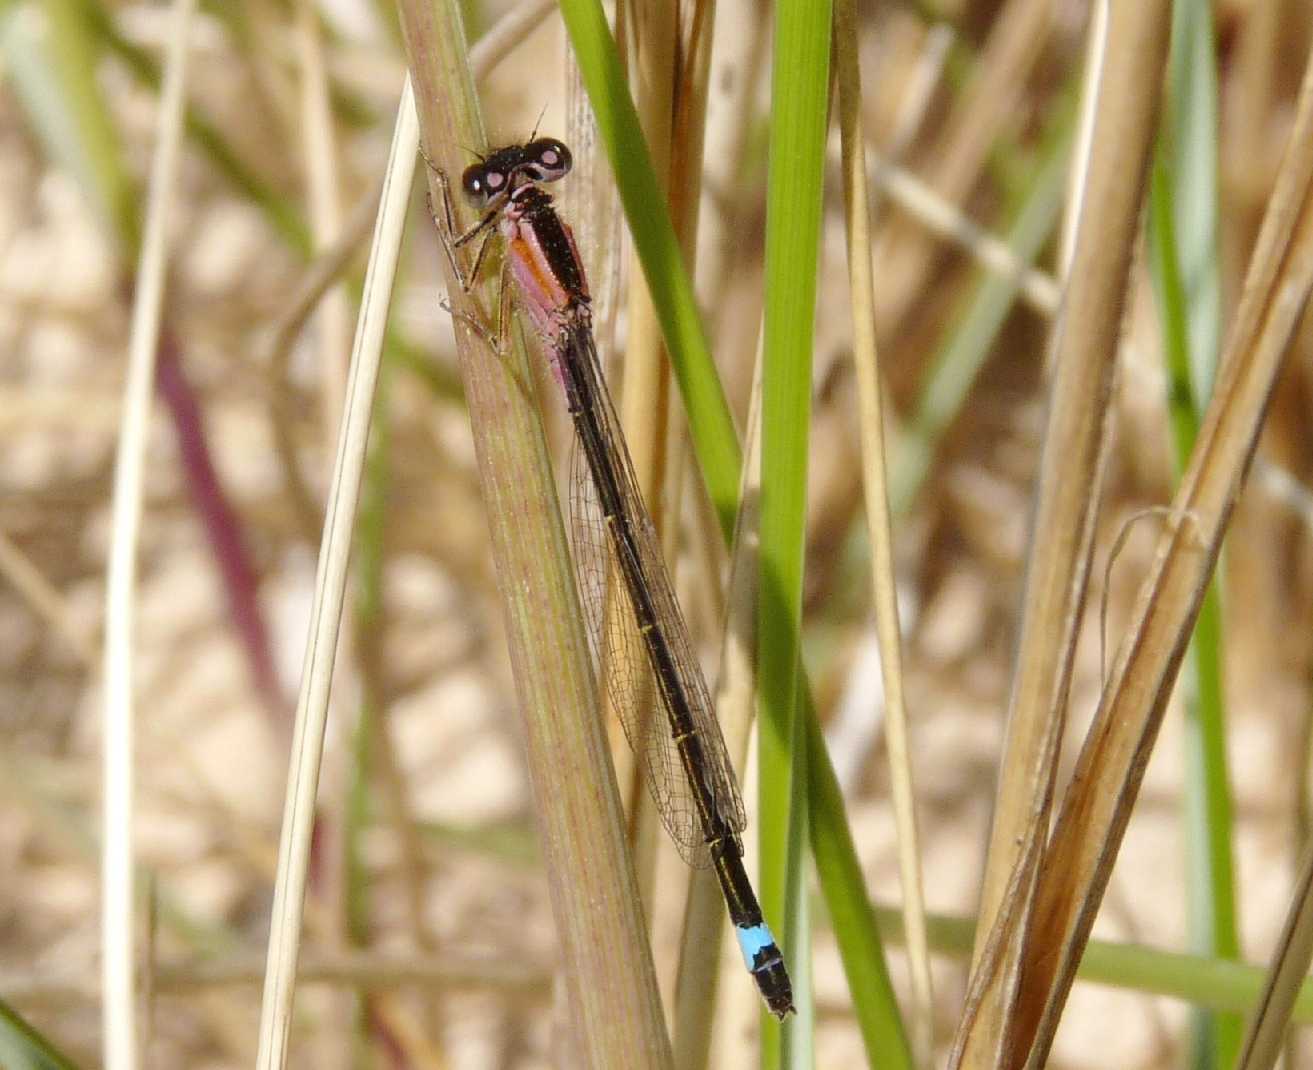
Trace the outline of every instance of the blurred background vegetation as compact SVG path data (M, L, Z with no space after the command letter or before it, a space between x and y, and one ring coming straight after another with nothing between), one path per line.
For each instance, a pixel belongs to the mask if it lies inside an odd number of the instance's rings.
M137 851L148 903L148 1066L235 1067L252 1063L290 727L360 276L405 67L394 10L381 1L203 3L195 20L146 474L137 620ZM864 130L873 151L875 285L912 745L935 970L935 1035L942 1056L959 1016L998 765L1046 396L1045 341L1058 302L1061 238L1088 30L1088 4L1024 0L868 4L859 11ZM496 585L428 209L418 187L390 325L355 549L348 644L334 690L292 1065L539 1066L555 1061L552 918L537 855ZM0 7L0 868L0 998L80 1066L99 1065L99 806L105 563L134 274L170 18L166 6L87 0L9 0ZM1104 940L1262 962L1273 950L1308 827L1313 604L1310 336L1298 333L1229 540L1198 691L1217 700L1204 743L1170 711L1094 933ZM1207 78L1176 77L1125 319L1115 400L1117 423L1071 700L1072 755L1101 689L1099 599L1114 647L1162 520L1128 520L1170 500L1189 431L1176 384L1210 377L1172 363L1172 337L1215 358L1285 143L1313 31L1313 12L1297 0L1220 0L1192 39ZM882 905L900 898L870 603L836 133L832 135L820 263L804 608L805 658L869 885ZM745 424L761 313L771 12L754 0L716 4L695 282L731 408ZM1235 1042L1114 963L1100 984L1077 983L1053 1052L1054 1067L1208 1066ZM479 83L493 142L574 131L563 28L554 10ZM850 1066L865 1058L823 909L815 912L816 1065ZM714 667L722 600L686 567L684 609ZM679 934L678 903L652 907L656 964L669 995ZM1190 815L1203 807L1231 878L1189 863ZM1162 288L1167 218L1191 305L1183 327ZM680 542L687 557L716 542L692 479ZM501 0L466 6L471 41L507 13ZM725 1028L711 1065L747 1065L743 1036ZM570 201L591 265L608 243ZM544 388L554 442L567 457L569 429ZM908 966L895 947L889 970L903 994ZM1223 920L1203 935L1188 921L1199 909ZM733 1021L755 1021L750 996Z

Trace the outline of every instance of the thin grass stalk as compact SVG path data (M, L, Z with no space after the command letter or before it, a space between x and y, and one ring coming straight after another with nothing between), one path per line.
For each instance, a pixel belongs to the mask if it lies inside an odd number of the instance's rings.
M670 1052L604 728L597 714L590 658L531 375L521 348L515 347L495 358L472 332L461 325L457 339L513 667L521 709L534 801L560 943L566 994L573 1027L571 1060L585 1066L669 1067ZM482 128L464 60L462 26L455 5L407 1L401 5L402 26L429 157L452 173L461 162L460 146L482 146ZM497 273L493 270L470 299L449 279L449 296L461 313L487 325ZM430 194L441 197L436 175L430 174Z
M332 247L343 228L337 142L333 125L328 76L324 59L317 8L310 0L297 0L295 34L300 70L299 126L302 132L313 247L313 252ZM342 407L349 350L349 309L345 289L339 284L324 294L315 313L318 352L316 363L322 377L321 417L327 443L334 441Z
M105 707L103 728L102 903L101 909L103 1061L108 1070L137 1070L138 1052L135 987L136 954L134 829L134 643L136 559L141 520L144 464L168 255L168 231L180 151L190 26L196 0L177 0L172 14L163 91L158 115L156 150L152 164L129 341L126 378L114 480L109 558L107 567L104 651Z
M853 355L858 385L860 429L868 540L872 551L872 586L886 710L886 730L911 985L912 1046L919 1066L929 1066L933 1056L933 993L925 927L925 906L915 805L909 725L903 687L902 654L885 449L885 438L874 313L874 294L864 140L861 127L861 78L857 53L859 37L853 0L835 0L834 55L837 77L850 300L853 313Z
M1278 941L1278 948L1244 1038L1243 1048L1235 1065L1236 1070L1267 1070L1275 1065L1291 1026L1296 999L1301 995L1306 976L1313 958L1313 850L1307 850L1293 889L1290 908Z
M300 132L313 253L331 247L343 229L337 143L329 98L330 93L316 5L310 0L296 0L293 28L299 80L295 124ZM316 868L315 892L328 908L331 919L329 940L350 941L347 874L352 847L349 842L350 768L352 753L350 746L334 745L329 767L337 772L329 778L336 787L320 805L315 838L326 864ZM350 310L346 288L340 283L329 288L313 312L315 361L319 377L320 429L326 454L337 439L338 424L342 416L350 348ZM329 1017L343 1042L337 1065L344 1068L350 1041L360 1044L368 1029L359 1001L338 993L339 1007ZM342 650L354 649L354 613L350 610L351 593L348 589L338 640ZM343 673L349 682L348 694L355 690L355 673Z
M335 464L329 493L295 722L273 905L257 1059L259 1070L275 1070L285 1065L289 1035L316 798L329 696L346 583L346 574L389 301L414 172L418 134L409 79L403 88L356 332Z
M1164 996L1223 1013L1246 1013L1253 1010L1261 998L1266 978L1264 969L1246 963L1150 948L1142 945L1090 940L1077 970L1077 980L1148 996ZM970 956L976 919L932 913L928 915L928 938L933 952L960 960ZM1313 1023L1313 981L1306 978L1300 984L1292 1009L1292 1024L1307 1025ZM902 942L901 912L897 907L883 906L875 908L884 940L896 945Z
M0 999L0 1065L16 1070L76 1070L76 1066L45 1037L4 1001Z
M1069 273L1074 253L1077 231L1088 178L1102 78L1105 72L1108 41L1109 0L1094 0L1087 33L1078 115L1063 223L1057 244L1055 273L1059 280L1065 280Z
M1009 1065L1044 1066L1070 985L1104 891L1188 640L1253 454L1281 364L1313 288L1313 63L1306 69L1290 139L1246 279L1246 283L1195 450L1172 506L1174 520L1162 536L1137 602L1133 623L1122 645L1077 765L1051 840L1036 897L1032 931L1047 934L1043 944L1028 949ZM1307 958L1294 964L1300 975L1308 968ZM1299 957L1308 948L1295 940Z
M1197 952L1235 960L1239 953L1231 840L1233 820L1226 760L1222 664L1222 611L1218 584L1214 582L1205 596L1186 657L1184 669L1186 796L1183 817L1187 859L1187 887L1190 947ZM1163 159L1155 166L1149 214L1150 237L1168 377L1167 402L1178 477L1187 462L1198 432L1199 414L1192 402L1186 300L1177 257L1172 199ZM1241 1040L1241 1023L1233 1015L1221 1021L1202 1013L1193 1020L1191 1064L1199 1068L1233 1066Z
M759 759L761 900L765 916L785 919L780 945L787 957L804 943L794 925L801 880L806 791L805 739L797 712L800 684L801 612L812 356L828 107L832 19L830 2L787 1L776 6L765 250L765 274L758 636L758 674L761 729ZM790 1057L790 1025L765 1021L763 1014L763 1067L783 1066ZM794 997L805 1009L811 994L799 982Z
M1170 21L1170 5L1164 1L1118 0L1111 8L1104 70L1100 76L1090 159L1064 307L1050 340L1048 361L1054 375L1032 527L1018 647L981 906L976 969L950 1065L980 1069L996 1066L997 1049L1009 1032L1009 1011L1018 983L1022 933L1047 830L1076 642L1082 617L1109 434L1108 418L1118 338L1145 174L1154 132Z
M1215 375L1220 341L1220 285L1218 259L1217 148L1217 96L1211 11L1206 3L1180 3L1175 6L1166 113L1152 176L1147 223L1150 258L1169 384L1166 396L1178 479L1196 442L1200 415ZM1231 838L1234 827L1226 750L1221 594L1215 581L1205 596L1184 665L1186 764L1184 824L1187 861L1187 897L1190 950L1230 960L1240 957ZM1192 1016L1190 1065L1199 1070L1234 1066L1243 1038L1241 1018L1198 1010Z

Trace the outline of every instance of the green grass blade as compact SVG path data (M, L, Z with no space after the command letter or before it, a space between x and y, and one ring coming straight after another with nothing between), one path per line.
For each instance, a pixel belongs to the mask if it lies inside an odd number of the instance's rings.
M806 711L810 839L821 889L840 951L856 1017L870 1064L891 1070L911 1070L915 1066L886 965L876 913L869 898L846 816L841 789L826 751L823 733L813 711Z
M661 187L657 179L605 14L598 0L562 0L561 9L602 139L608 153L634 245L642 264L688 414L691 434L708 493L726 539L731 538L737 507L741 452L719 378L715 370L690 279L687 275Z
M2 1000L0 1000L0 1065L9 1070L76 1070L75 1065L62 1054L43 1036Z
M47 33L35 34L28 5L12 4L3 9L0 38L13 83L35 128L53 158L79 180L105 225L105 232L118 243L120 256L130 261L135 258L140 236L137 189L125 166L117 132L96 76L96 49L74 0L46 0L43 7L47 20Z
M1151 182L1148 220L1150 264L1158 304L1169 386L1167 399L1178 480L1192 450L1215 371L1221 341L1220 282L1217 260L1218 205L1217 174L1217 93L1210 5L1189 0L1175 7L1167 107ZM1220 592L1215 581L1205 596L1184 666L1186 717L1185 829L1188 865L1187 894L1190 949L1196 953L1223 959L1239 959L1232 844L1233 818L1225 744L1225 708L1222 672L1223 642ZM1189 1065L1198 1070L1233 1066L1243 1041L1241 1016L1200 1011L1193 1016Z
M804 943L794 928L796 916L792 901L801 885L805 738L800 734L797 707L812 360L829 84L831 9L829 1L783 0L776 8L765 249L765 270L758 631L758 700L760 704L759 792L760 894L764 915L785 920L780 942L786 955ZM784 1025L784 1049L779 1048L778 1025L763 1018L762 1064L769 1067L789 1064L789 1023ZM810 992L795 986L795 1001L809 1001Z
M1215 41L1211 4L1204 0L1180 0L1174 6L1172 51L1169 63L1169 90L1164 131L1171 140L1171 187L1176 256L1186 305L1185 310L1189 341L1190 379L1195 408L1201 412L1211 392L1221 341L1221 279L1219 259L1218 96Z
M1083 982L1180 1000L1221 1011L1243 1014L1255 1007L1264 989L1267 968L1247 963L1160 950L1142 945L1091 940L1087 946L1076 975ZM927 915L927 933L932 951L968 961L975 937L975 919L931 913ZM903 943L902 914L896 906L882 906L875 909L881 931L887 942L896 945ZM1303 1025L1313 1024L1313 981L1304 980L1293 1004L1291 1022Z

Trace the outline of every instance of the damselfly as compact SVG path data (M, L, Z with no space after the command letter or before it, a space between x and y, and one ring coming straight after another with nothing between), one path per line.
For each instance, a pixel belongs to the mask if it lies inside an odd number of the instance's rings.
M689 864L715 868L742 954L770 1010L781 1018L793 1010L791 986L783 957L766 923L742 861L745 812L719 725L662 557L660 545L640 493L623 435L603 378L593 336L590 299L584 270L569 227L559 218L542 183L558 180L571 169L572 157L565 145L552 138L534 138L527 143L499 149L464 171L462 189L483 213L478 223L460 235L455 232L446 177L441 171L445 216L436 222L460 284L468 290L482 265L492 236L499 231L505 242L505 263L515 282L519 304L546 351L564 392L605 534L597 535L631 612L632 627L618 627L603 609L605 577L589 571L577 545L581 531L587 539L590 528L576 517L576 568L588 607L595 652L631 746L639 757L665 826ZM633 697L634 666L626 664L625 650L630 644L644 653L664 717L645 716ZM468 278L461 270L457 251L483 235ZM496 349L500 340L473 324ZM638 636L633 644L623 642L625 629ZM582 506L576 487L571 508Z

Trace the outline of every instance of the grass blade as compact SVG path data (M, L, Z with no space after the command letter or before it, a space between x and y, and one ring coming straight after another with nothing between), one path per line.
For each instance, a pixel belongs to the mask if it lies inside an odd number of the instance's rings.
M556 922L567 1002L574 1028L571 1062L592 1066L667 1067L670 1052L604 727L599 717L587 643L531 373L521 347L513 346L495 360L471 330L457 329L457 341L522 720L535 809ZM459 146L482 146L482 127L463 55L463 29L455 4L434 5L418 0L401 4L402 23L428 155L450 173L464 162ZM489 270L471 295L463 295L448 267L449 296L463 315L487 324L498 273ZM442 196L436 176L430 175L430 194Z
M1211 7L1205 3L1189 2L1175 4L1166 111L1151 183L1148 217L1149 261L1157 298L1169 384L1167 398L1178 479L1187 463L1198 433L1199 417L1212 385L1221 342L1217 183L1217 96ZM1184 818L1188 865L1187 887L1190 949L1199 954L1234 959L1240 957L1231 838L1234 830L1226 748L1222 655L1222 606L1217 582L1206 593L1185 662L1186 800ZM1193 1017L1191 1065L1199 1070L1233 1066L1240 1049L1242 1027L1240 1017L1199 1011Z
M75 1065L62 1054L44 1037L2 1000L0 1000L0 1065L9 1070L76 1070Z
M137 1012L135 982L137 960L135 911L134 808L135 679L134 656L136 557L141 520L145 453L166 272L171 205L180 152L189 31L196 0L178 0L174 9L137 278L114 481L112 529L107 570L104 651L105 697L103 768L102 882L102 1011L104 1064L111 1070L135 1070L138 1063Z
M868 539L871 546L873 598L886 710L886 729L911 982L914 1047L919 1065L928 1066L933 1056L933 992L925 929L924 891L912 769L912 750L904 692L902 645L895 579L893 536L885 445L885 431L877 350L865 144L860 122L862 87L857 51L859 38L853 0L835 0L834 49L838 88L850 300L853 309L854 361L858 386L863 477Z
M1278 943L1278 950L1245 1038L1243 1051L1235 1065L1237 1070L1268 1070L1275 1064L1291 1023L1296 1001L1304 993L1302 989L1313 954L1313 851L1306 855L1292 893L1291 907Z
M418 134L409 80L401 99L355 338L335 464L327 504L311 620L298 699L270 933L257 1065L263 1070L283 1067L286 1058L322 747L357 502L359 495L388 306L414 174Z
M1136 616L1118 654L1050 842L1047 865L1039 879L1031 930L1046 936L1029 949L1020 990L1026 994L1013 1049L1030 1066L1043 1065L1114 860L1185 648L1261 430L1278 372L1313 287L1313 67L1306 72L1286 154L1250 266L1243 295L1197 444L1172 508L1176 520L1163 535L1137 601Z
M826 752L823 732L811 708L805 706L807 738L810 844L844 967L853 1005L870 1065L893 1070L911 1070L915 1065L885 962L875 910L866 891L865 880L846 816L843 794Z
M981 909L981 929L968 1012L960 1024L952 1064L975 1068L996 1065L998 1044L1023 1058L1030 1045L1029 1022L1013 1034L1014 1001L1035 996L1021 984L1019 964L1025 954L1041 954L1041 949L1023 950L1035 872L1042 858L1077 637L1081 625L1108 439L1107 422L1117 347L1144 177L1157 118L1158 91L1167 48L1170 7L1160 2L1111 6L1104 66L1099 73L1091 153L1063 309L1049 342L1053 379L1032 526L1018 646ZM1051 952L1052 930L1033 930ZM1051 880L1072 874L1054 869Z
M812 351L827 117L832 20L829 1L788 0L776 6L766 228L758 628L758 700L760 708L760 895L765 916L784 919L781 946L787 956L807 943L793 927L797 916L793 898L800 894L806 785L802 720L798 715L801 615ZM789 1065L790 1028L763 1019L763 1066ZM810 992L795 987L795 1002L809 1002Z

